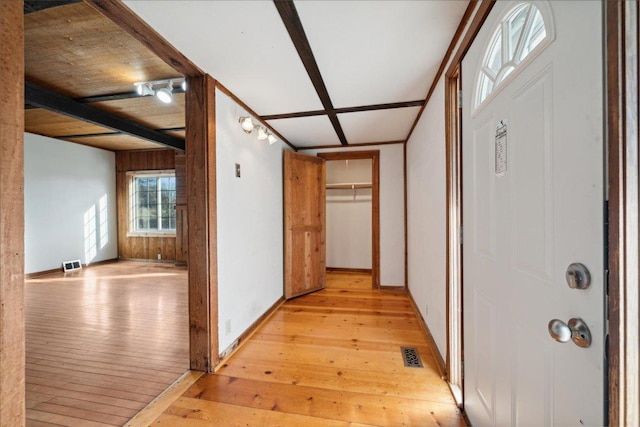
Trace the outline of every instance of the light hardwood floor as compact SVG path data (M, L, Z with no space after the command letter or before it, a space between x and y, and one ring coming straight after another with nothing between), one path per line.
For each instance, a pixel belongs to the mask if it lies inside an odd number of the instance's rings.
M170 406L152 425L157 426L399 426L465 426L464 421L452 398L447 386L439 376L432 354L405 292L401 290L371 290L370 276L339 273L328 274L328 289L292 300L284 304L223 366L216 374L204 376ZM403 367L400 346L418 347L424 369Z
M72 273L53 273L25 282L26 346L26 388L27 426L121 426L177 379L188 369L187 270L164 264L120 262L100 265Z

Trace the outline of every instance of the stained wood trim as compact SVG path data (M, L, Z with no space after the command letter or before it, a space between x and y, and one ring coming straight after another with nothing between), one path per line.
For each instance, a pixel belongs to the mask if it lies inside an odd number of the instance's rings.
M406 140L403 146L403 206L404 210L403 214L404 220L404 267L404 287L408 288L409 284L409 280L408 251L408 187L407 164L407 145Z
M343 145L348 145L347 141L324 82L302 24L293 1L274 0L275 5L305 68L314 86L318 95L339 139Z
M408 142L416 127L434 91L455 48L471 16L479 3L477 0L471 0L468 5L444 56L428 92L425 100L405 140ZM458 56L463 47L465 54L479 28L474 29L475 17L474 21L466 34L462 44L458 49L454 58L454 63L461 61L462 55ZM490 2L492 7L494 0L481 0L482 3L476 17L483 11L483 6ZM469 31L476 31L471 39L467 40ZM467 41L468 45L464 46ZM482 20L483 23L486 16Z
M452 373L452 342L451 333L454 327L451 323L452 308L451 293L453 286L457 286L460 296L458 312L463 313L463 287L462 264L463 257L458 227L462 227L462 183L461 130L461 112L457 97L460 81L460 67L456 67L453 74L445 77L445 137L446 143L445 150L446 172L446 245L445 261L446 269L446 368L449 375L449 381L455 381L464 397L464 379L461 371ZM457 351L461 358L464 353L464 343L462 339L464 331L464 325L460 317L459 329L460 341ZM452 267L459 271L458 284L454 283L451 274ZM455 247L458 251L458 262L454 264L452 253ZM454 224L453 219L454 212L458 220ZM462 369L463 361L458 359L458 363Z
M125 424L124 427L146 427L152 425L155 420L175 401L195 383L204 373L200 371L190 371L186 372L176 381Z
M273 132L273 134L279 138L283 142L295 150L298 148L292 144L285 138L276 130L269 124L263 119L252 109L241 100L232 92L222 84L217 81L216 86L220 91L224 93L228 96L244 109L264 126Z
M374 289L379 289L381 285L380 282L380 197L379 162L380 150L370 150L368 151L344 151L317 153L317 156L327 161L336 160L372 159L372 274L372 285Z
M391 109L419 106L423 105L424 100L417 100L413 101L380 104L361 106L341 108L335 108L334 111L336 114L345 113ZM291 118L295 118L315 116L328 114L326 110L316 110L312 111L298 112L262 116L262 120L271 120Z
M184 150L184 140L173 136L158 132L140 124L112 114L91 106L77 102L70 98L50 90L38 86L29 82L25 82L25 99L28 104L42 108L87 122L112 129L137 137L175 149Z
M297 149L300 151L308 150L325 149L329 148L341 150L342 148L349 147L362 147L375 146L388 145L403 144L405 143L404 139L399 141L388 141L380 142L362 143L350 144L347 146L331 145L327 145L304 147L298 147Z
M187 210L189 222L188 237L188 248L190 331L190 359L191 369L210 372L218 361L218 343L217 230L216 173L215 80L208 75L188 78L189 90L186 95L186 127L187 139L186 160Z
M438 372L441 378L446 380L447 376L446 366L443 358L438 349L437 345L429 328L421 314L415 301L413 296L408 289L407 294L413 310L414 311L420 327L425 336L425 337L428 342L438 369Z
M638 102L638 89L640 84L637 65L637 60L640 49L638 32L639 20L639 10L637 2L606 2L605 11L606 32L607 114L609 213L608 245L609 249L608 311L609 315L608 366L609 425L640 425L640 381L638 369L639 340L640 326L639 298L638 231L639 227L638 208L638 176L640 169L638 162L638 121L639 117Z
M0 153L2 164L0 171L0 262L0 426L25 426L25 329L24 306L24 112L24 26L22 1L1 0L0 5L0 55L2 62L0 73Z
M233 344L223 351L220 355L220 361L214 369L216 372L225 365L225 364L233 355L239 349L252 337L263 324L268 321L271 317L280 307L285 301L284 297L281 297L245 330Z
M495 4L496 0L480 0L478 10L475 14L471 23L469 26L459 47L450 63L446 74L450 75L454 73L455 69L461 62L481 28Z
M131 36L146 46L152 52L177 71L186 77L204 76L204 72L152 28L130 9L120 0L83 0L119 26Z

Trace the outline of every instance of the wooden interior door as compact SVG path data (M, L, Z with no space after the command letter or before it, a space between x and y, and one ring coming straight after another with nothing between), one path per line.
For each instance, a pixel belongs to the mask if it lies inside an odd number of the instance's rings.
M288 299L325 288L325 161L319 158L286 151L284 157L284 181L285 273L284 280L285 298Z

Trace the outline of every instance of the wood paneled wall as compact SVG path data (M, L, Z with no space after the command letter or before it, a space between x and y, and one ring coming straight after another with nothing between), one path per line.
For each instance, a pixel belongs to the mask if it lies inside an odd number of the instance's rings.
M176 246L175 250L176 252L175 259L176 265L187 265L188 255L188 225L186 189L186 158L184 154L176 154L175 159L176 189Z
M156 170L170 170L175 169L175 162L176 150L154 150L152 151L116 151L116 181L118 224L118 255L120 259L142 259L157 260L157 254L161 254L162 261L176 261L176 237L127 237L129 219L128 214L128 182L126 174L131 171Z

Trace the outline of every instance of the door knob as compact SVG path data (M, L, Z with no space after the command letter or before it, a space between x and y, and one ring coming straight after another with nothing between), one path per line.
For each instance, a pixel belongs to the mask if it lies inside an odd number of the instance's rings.
M570 338L577 346L585 348L590 347L592 339L589 328L583 320L579 318L571 318L568 323L568 324L558 319L551 320L548 325L548 330L551 337L557 341L563 343L568 342Z

